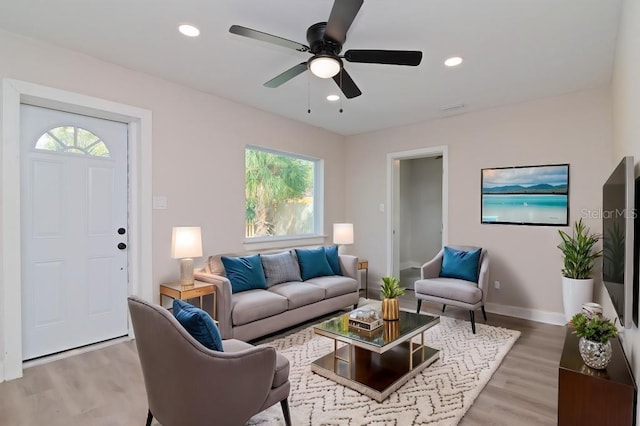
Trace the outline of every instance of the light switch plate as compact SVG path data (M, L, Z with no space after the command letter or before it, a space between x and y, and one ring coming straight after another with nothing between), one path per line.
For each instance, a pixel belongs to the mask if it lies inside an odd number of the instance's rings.
M165 196L153 196L152 207L154 209L167 209L167 197Z

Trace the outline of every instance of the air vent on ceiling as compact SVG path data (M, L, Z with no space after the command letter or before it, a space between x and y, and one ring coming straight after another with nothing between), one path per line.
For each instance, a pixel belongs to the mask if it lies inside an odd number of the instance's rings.
M440 111L445 112L450 112L459 110L465 108L466 105L462 103L458 104L455 104L447 106L442 107L441 106Z

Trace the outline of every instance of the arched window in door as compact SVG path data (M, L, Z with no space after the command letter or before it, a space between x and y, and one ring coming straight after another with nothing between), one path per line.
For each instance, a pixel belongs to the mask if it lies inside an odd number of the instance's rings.
M39 137L35 147L38 150L50 151L97 157L110 158L110 152L105 143L95 134L85 129L74 126L61 126L49 130Z

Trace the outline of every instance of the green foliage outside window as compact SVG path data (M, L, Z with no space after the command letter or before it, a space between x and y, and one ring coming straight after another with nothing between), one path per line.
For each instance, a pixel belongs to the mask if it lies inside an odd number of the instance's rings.
M246 237L255 237L312 234L314 230L314 174L315 164L314 160L308 160L288 155L247 148L245 158Z

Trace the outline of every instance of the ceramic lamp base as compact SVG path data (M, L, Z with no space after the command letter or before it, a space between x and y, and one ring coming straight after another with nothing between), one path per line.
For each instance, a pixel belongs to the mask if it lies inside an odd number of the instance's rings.
M180 284L184 286L189 285L194 285L194 263L192 258L181 258L180 261Z

